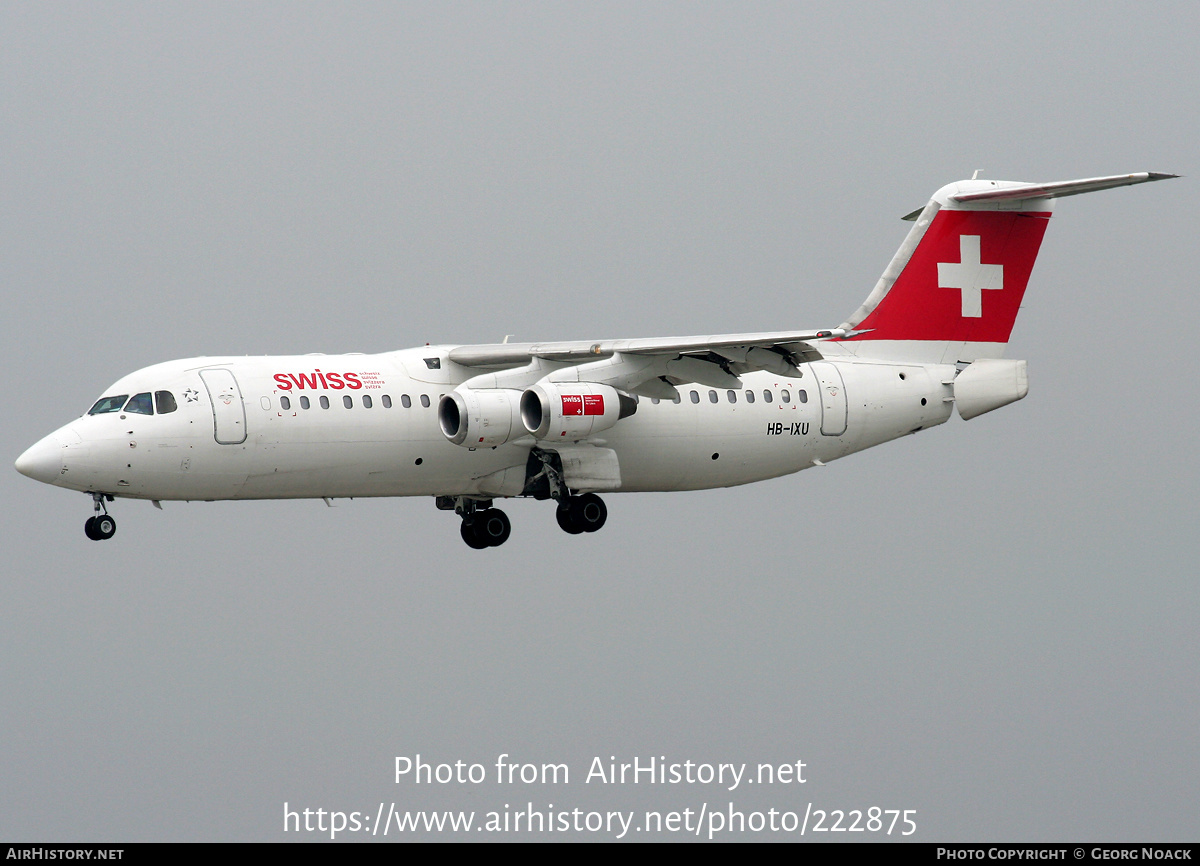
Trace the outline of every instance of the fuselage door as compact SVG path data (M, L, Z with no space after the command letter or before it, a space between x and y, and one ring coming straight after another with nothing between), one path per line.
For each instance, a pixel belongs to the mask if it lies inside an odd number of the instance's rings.
M218 444L240 444L246 440L247 436L245 409L240 389L232 372L226 369L216 368L199 371L200 375L206 386L213 410L215 439Z
M847 401L843 379L837 365L825 362L815 362L810 365L819 382L821 395L822 415L821 431L824 436L839 436L845 433L847 428Z

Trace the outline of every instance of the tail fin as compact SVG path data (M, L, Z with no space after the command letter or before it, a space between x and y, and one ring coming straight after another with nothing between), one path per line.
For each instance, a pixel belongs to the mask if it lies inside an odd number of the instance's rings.
M961 181L941 188L923 209L905 217L916 222L866 301L841 327L855 333L846 338L845 347L859 356L883 356L930 363L950 363L1002 356L1018 312L1056 198L1175 177L1171 174L1142 173L1039 184L984 180Z

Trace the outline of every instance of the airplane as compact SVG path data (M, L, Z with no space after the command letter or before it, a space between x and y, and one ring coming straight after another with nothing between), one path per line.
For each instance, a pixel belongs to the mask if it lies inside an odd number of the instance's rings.
M225 500L426 496L460 517L460 536L474 550L502 545L511 535L511 522L494 501L514 497L555 500L557 524L569 534L595 533L608 519L601 493L693 490L741 485L797 472L947 422L955 406L965 421L1022 399L1028 392L1027 362L1002 358L1056 199L1178 176L1144 172L1047 183L999 181L975 177L941 187L924 207L903 217L914 225L865 301L843 324L824 329L640 339L426 346L376 354L196 358L159 363L122 377L82 416L38 441L16 460L16 469L32 479L88 494L94 503L84 531L89 540L112 539L117 526L107 507L116 497L153 501Z

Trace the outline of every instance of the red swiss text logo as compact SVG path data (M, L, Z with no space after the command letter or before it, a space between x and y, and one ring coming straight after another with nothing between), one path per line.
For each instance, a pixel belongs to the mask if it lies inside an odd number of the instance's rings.
M346 389L357 390L363 388L363 384L357 373L349 372L341 373L323 372L318 369L311 373L276 373L273 377L280 390L290 390L294 388L300 390L330 389L335 390Z
M604 414L604 395L562 395L562 415L567 416L587 416Z

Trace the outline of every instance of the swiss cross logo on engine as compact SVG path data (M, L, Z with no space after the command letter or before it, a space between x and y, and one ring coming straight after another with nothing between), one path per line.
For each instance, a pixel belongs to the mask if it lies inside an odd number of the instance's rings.
M937 263L938 287L961 290L961 314L963 318L982 318L982 290L1003 290L1003 266L999 264L981 264L980 235L961 235L959 239L960 245L960 263Z
M604 414L604 395L562 395L562 415L567 416L587 416Z

